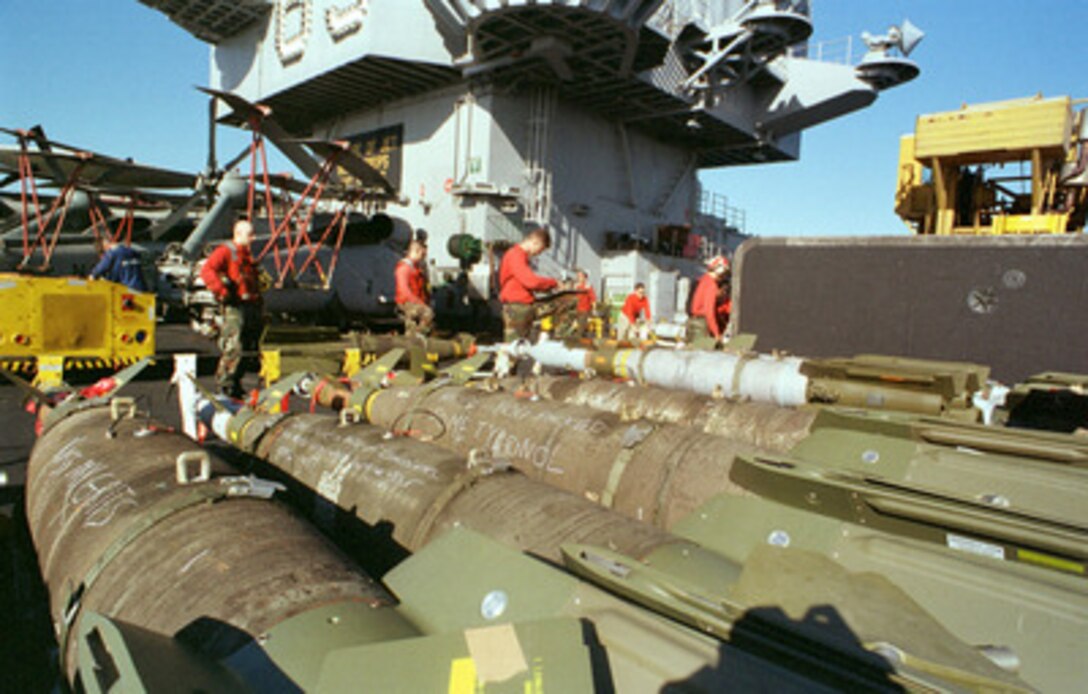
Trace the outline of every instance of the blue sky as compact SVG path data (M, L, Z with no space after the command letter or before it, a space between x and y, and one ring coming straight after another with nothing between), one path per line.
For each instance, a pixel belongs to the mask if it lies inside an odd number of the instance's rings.
M899 136L912 130L917 114L956 109L959 105L1034 95L1088 97L1075 73L1088 65L1088 3L1081 0L813 0L816 41L840 39L866 30L876 34L907 17L927 33L912 57L922 66L922 75L913 82L882 94L872 107L807 131L799 162L715 170L703 173L704 184L747 211L749 232L768 235L901 234L905 229L892 210ZM187 170L201 170L206 157L206 99L191 87L208 83L208 47L136 0L0 0L0 125L24 128L39 122L57 140L148 163ZM246 135L220 129L220 160L228 159L244 145Z
M1088 3L1083 0L813 0L814 40L835 39L866 31L879 35L905 17L927 33L912 55L923 71L916 80L883 93L871 107L809 130L804 134L799 162L717 170L703 174L706 186L729 196L731 203L746 210L749 231L765 235L879 235L908 233L893 211L899 136L912 132L917 115L956 109L963 104L995 101L1034 95L1088 97L1082 70L1088 63Z

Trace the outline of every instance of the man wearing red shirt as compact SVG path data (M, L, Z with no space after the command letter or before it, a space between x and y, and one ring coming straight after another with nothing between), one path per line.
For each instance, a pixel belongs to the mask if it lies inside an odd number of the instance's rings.
M545 228L537 228L532 231L518 244L506 251L501 261L499 275L500 286L499 299L503 306L504 340L508 342L519 338L528 339L535 319L541 313L546 313L551 307L545 302L537 306L533 293L556 288L559 284L555 279L538 275L531 268L530 259L540 254L550 246L550 234Z
M254 237L254 228L248 220L240 220L234 224L232 240L219 246L206 260L200 272L201 277L220 305L222 324L219 340L221 355L216 372L216 381L221 392L231 397L240 398L245 394L240 383L244 375L243 352L257 350L262 324L262 306L258 270L251 254L250 247Z
M399 261L395 270L396 291L395 296L397 307L404 321L405 335L429 335L434 319L434 311L429 305L429 295L425 275L426 246L421 241L412 241L408 246L406 257Z
M575 324L577 333L581 336L588 334L589 320L597 302L597 297L595 291L588 278L588 273L579 267L576 271L576 283L573 288L579 292L577 300Z
M719 256L712 259L708 264L708 270L699 281L692 299L688 324L688 343L709 336L719 341L727 324L731 305L728 289L729 262L726 258ZM725 312L724 321L719 320Z
M624 341L630 339L637 339L637 332L635 328L638 322L640 314L645 313L645 318L647 322L651 320L651 314L644 283L638 282L635 286L633 292L628 295L621 310L617 335L617 339Z

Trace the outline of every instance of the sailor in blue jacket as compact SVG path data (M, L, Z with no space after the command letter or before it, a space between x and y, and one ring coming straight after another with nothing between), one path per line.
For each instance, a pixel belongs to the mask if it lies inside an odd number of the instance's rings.
M129 246L107 239L105 243L105 252L90 274L91 279L104 278L111 281L122 284L134 290L143 292L147 291L142 271L140 254Z

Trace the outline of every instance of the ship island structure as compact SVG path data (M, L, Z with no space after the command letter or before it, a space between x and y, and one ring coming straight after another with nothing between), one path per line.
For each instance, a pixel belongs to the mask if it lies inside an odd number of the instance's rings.
M637 281L645 282L655 316L670 317L683 309L691 282L707 257L732 251L745 238L743 213L722 195L702 189L697 174L705 169L798 159L803 130L873 104L879 92L914 78L920 69L906 57L896 27L885 36L862 35L868 50L858 63L839 54L834 61L807 44L813 30L811 3L805 0L446 0L140 0L210 45L210 87L270 107L274 118L292 137L346 141L388 179L397 194L382 210L399 226L429 238L432 279L467 273L467 298L484 301L493 294L494 263L478 262L467 268L451 252L450 238L471 239L488 249L519 241L526 230L541 225L552 231L553 245L538 261L542 272L562 276L575 267L586 269L603 298L624 296Z

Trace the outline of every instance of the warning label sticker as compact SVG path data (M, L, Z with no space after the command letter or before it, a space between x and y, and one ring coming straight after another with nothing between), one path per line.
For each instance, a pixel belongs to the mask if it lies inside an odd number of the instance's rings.
M1005 551L1002 546L989 543L958 535L947 534L947 546L956 550L968 552L1001 560L1005 559Z

